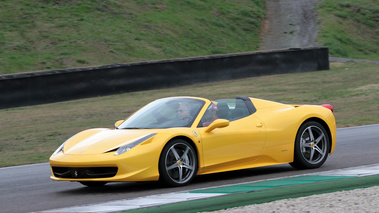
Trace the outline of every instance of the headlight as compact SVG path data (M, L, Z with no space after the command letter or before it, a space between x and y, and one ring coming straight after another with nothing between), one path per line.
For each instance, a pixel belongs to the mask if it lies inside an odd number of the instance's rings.
M155 135L156 135L156 133L152 133L150 134L149 134L145 136L135 139L135 141L130 143L128 141L128 144L120 147L120 149L119 147L114 155L115 156L120 155L128 151L137 145L147 140Z
M62 151L63 152L64 152L63 147L64 149L64 144L69 140L75 136L75 135L71 137L64 142L52 155L52 156L57 154L58 153Z
M63 143L52 155L52 156L57 154L58 153L62 151L63 153L64 144L66 143Z

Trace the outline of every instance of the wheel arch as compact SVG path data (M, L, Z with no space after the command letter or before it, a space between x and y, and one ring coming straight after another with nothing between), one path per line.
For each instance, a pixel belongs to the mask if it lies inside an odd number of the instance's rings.
M165 184L167 184L171 186L178 186L185 185L189 184L192 180L197 174L200 165L199 152L196 145L195 144L190 138L182 135L180 135L172 138L167 141L164 145L160 153L158 163L158 167L159 181L161 181ZM190 179L184 183L179 183L172 179L172 177L166 172L162 173L160 173L164 171L161 163L164 155L164 151L167 146L171 142L175 140L182 140L186 142L191 146L195 153L197 161L196 164L195 172L191 174ZM172 180L167 180L170 179Z
M198 168L200 167L200 158L199 151L194 141L188 137L181 135L180 136L176 136L168 140L164 145L160 152L160 153L159 157L160 156L159 160L161 157L163 149L169 142L177 139L181 139L187 141L192 147L195 151L196 153Z
M313 121L318 123L323 126L325 130L326 130L328 134L329 142L328 153L330 153L332 148L332 140L333 140L332 138L331 131L327 123L323 120L317 117L312 117L310 118L309 118L302 122L303 123L299 126L298 131L299 131L301 126L306 123L310 121Z
M198 150L196 145L193 140L188 137L184 136L178 136L171 138L166 144L171 141L177 139L181 139L187 141L194 149L195 150L197 155L198 155Z

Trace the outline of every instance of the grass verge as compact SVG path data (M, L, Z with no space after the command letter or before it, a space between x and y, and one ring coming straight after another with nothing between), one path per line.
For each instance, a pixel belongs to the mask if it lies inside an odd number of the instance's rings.
M379 5L377 0L325 0L321 2L319 9L319 15L321 22L321 29L319 33L319 43L328 47L331 55L337 57L363 59L379 60Z
M253 51L258 49L261 23L265 15L264 6L264 0L214 1L206 0L144 0L132 1L110 0L67 0L63 1L51 0L14 1L10 0L0 0L0 75L14 73L82 67L89 67L107 64L116 64L209 55Z
M193 85L180 87L129 93L41 105L6 109L0 110L0 167L42 162L46 162L53 151L68 138L82 130L97 127L107 127L112 128L115 121L125 118L137 109L155 99L172 96L195 96L206 97L211 99L241 96L248 96L292 104L323 104L328 103L333 105L338 127L344 127L379 123L379 66L362 63L334 63L329 71L323 71L255 77L243 79Z

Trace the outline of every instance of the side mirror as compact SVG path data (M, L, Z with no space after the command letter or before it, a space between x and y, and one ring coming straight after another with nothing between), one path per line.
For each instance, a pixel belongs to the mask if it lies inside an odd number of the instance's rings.
M115 128L117 129L124 121L125 120L120 120L115 123Z
M218 119L214 121L205 129L205 132L209 133L215 129L218 128L223 128L229 126L230 123L229 120L223 119Z

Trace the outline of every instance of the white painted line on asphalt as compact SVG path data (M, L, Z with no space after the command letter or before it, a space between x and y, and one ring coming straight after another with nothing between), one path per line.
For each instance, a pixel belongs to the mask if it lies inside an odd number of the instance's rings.
M375 164L371 165L346 169L341 169L337 170L329 171L324 172L316 173L317 175L334 176L356 176L360 177L374 175L378 175L379 173L379 164Z
M73 207L57 209L42 211L41 213L45 212L54 213L58 213L62 212L71 213L75 212L76 213L84 212L103 213L119 211L124 211L134 209L150 207L161 205L169 204L188 201L201 199L219 196L224 195L223 193L190 193L187 192L183 193L172 193L157 195L155 195L126 200L111 201L109 202L98 204L85 206Z
M189 191L179 192L175 193L171 193L141 197L133 199L112 201L93 205L72 207L42 211L39 213L59 213L63 212L70 213L76 212L77 213L85 212L87 213L91 212L96 213L104 213L122 211L163 205L207 198L221 196L226 194L224 193L188 193L195 190L191 190ZM374 164L372 165L334 170L330 171L308 174L304 175L290 176L292 177L305 176L310 175L333 176L354 176L359 177L379 174L379 164ZM234 184L236 185L240 185L249 183L253 182L247 182L245 183ZM282 177L278 179L290 178L288 177ZM219 186L217 187L211 187L214 188L225 187L223 186ZM256 182L262 182L262 180L258 181L253 181Z

